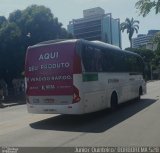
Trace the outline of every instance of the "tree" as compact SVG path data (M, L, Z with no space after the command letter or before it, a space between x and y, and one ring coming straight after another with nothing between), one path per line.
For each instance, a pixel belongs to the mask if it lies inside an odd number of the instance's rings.
M1 29L3 25L7 23L7 19L3 16L0 16L0 29Z
M160 32L158 32L155 36L153 40L153 43L157 44L157 50L156 50L159 54L160 56Z
M50 9L43 6L32 5L23 10L17 10L13 12L10 14L8 19L5 19L5 17L0 17L0 71L0 78L4 79L9 85L11 85L11 81L13 78L22 77L22 75L21 75L24 70L25 53L28 46L31 45L35 44L39 42L48 40L53 39L62 38L64 39L70 37L70 36L64 28L62 28L62 24L58 21L58 18L54 17Z
M153 39L153 43L154 43L157 45L157 49L155 51L155 55L154 64L156 67L156 69L159 69L160 67L160 32L158 32Z
M152 66L152 69L155 69L154 58L155 60L155 54L152 50L141 48L126 48L125 50L131 51L138 54L143 58L145 65L145 77L148 81L151 77L151 70L152 72L151 68Z
M153 58L154 58L154 52L152 50L140 48L126 48L125 50L131 51L136 53L140 55L146 63L151 63Z
M10 14L9 18L9 22L13 22L17 24L21 30L23 38L23 41L26 42L26 37L29 32L30 34L30 45L39 42L47 40L59 38L60 33L62 24L58 22L58 18L54 18L53 14L52 14L50 9L43 6L32 5L32 6L27 7L26 9L22 11L18 10Z
M139 21L138 20L134 20L133 16L131 20L128 18L126 18L125 22L121 23L121 29L123 33L125 29L126 31L127 29L127 33L129 38L130 44L131 49L132 47L132 38L135 31L137 32L135 33L138 33L139 27L138 23L139 25Z
M141 16L142 15L144 18L153 8L155 10L155 14L156 14L160 13L160 0L153 0L155 1L151 0L138 0L138 3L137 1L135 5L136 9L140 10L139 11Z
M0 64L0 77L4 79L9 83L11 83L11 79L17 75L18 75L19 71L21 71L23 68L23 66L18 62L22 60L21 59L18 54L20 50L18 48L18 41L20 40L21 32L17 25L15 23L11 23L4 26L0 29Z

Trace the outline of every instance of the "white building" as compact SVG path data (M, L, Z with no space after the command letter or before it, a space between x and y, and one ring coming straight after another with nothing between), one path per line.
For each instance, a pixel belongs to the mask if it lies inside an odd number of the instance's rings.
M120 24L120 20L118 19L114 19L112 18L112 14L110 13L105 14L105 10L99 7L97 7L95 8L88 9L83 11L83 18L77 19L73 19L73 20L69 22L68 29L69 32L72 33L75 38L80 38L88 40L98 40L121 47L121 41Z
M149 30L147 34L139 34L136 38L132 38L132 48L136 48L145 47L147 49L154 50L152 51L156 50L157 46L157 45L153 43L153 39L156 33L160 31L160 30Z

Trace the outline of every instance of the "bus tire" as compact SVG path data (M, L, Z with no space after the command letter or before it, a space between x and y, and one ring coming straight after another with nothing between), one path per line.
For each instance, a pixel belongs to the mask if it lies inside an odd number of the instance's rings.
M110 104L111 110L116 110L118 103L118 97L116 92L114 91L111 96Z

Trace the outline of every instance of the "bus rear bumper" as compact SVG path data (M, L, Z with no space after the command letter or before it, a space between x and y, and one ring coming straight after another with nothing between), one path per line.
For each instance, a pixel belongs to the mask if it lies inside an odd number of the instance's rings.
M38 105L28 104L27 102L27 108L29 113L38 114L83 114L84 112L82 107L80 103L71 104L67 105Z

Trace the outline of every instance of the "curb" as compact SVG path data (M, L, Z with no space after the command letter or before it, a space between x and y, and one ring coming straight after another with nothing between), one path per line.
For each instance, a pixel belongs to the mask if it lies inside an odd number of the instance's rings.
M6 104L2 103L0 106L0 108L4 108L13 106L20 105L16 103Z
M148 80L147 83L158 81L160 80Z
M0 109L2 109L8 107L16 106L19 105L23 105L27 103L24 102L19 102L21 103L14 102L16 103L12 102L14 103L6 103L0 102Z

